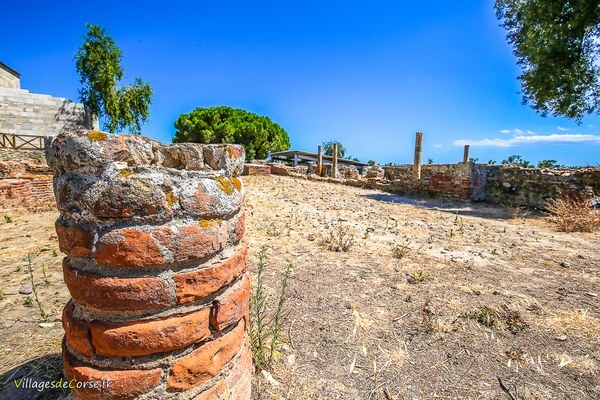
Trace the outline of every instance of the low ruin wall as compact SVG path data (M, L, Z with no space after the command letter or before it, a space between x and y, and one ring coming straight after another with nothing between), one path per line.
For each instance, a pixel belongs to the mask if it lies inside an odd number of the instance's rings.
M45 163L43 151L39 150L26 151L22 150L0 149L0 210L15 210L24 209L33 211L50 209L54 207L54 196L52 186L52 171Z
M516 206L524 206L532 208L544 208L548 200L563 195L573 195L596 196L600 195L600 168L562 169L549 169L523 168L518 166L492 165L467 163L449 164L422 164L421 179L414 179L413 174L413 165L387 166L374 166L364 167L360 174L350 168L339 168L337 178L333 178L332 166L328 164L323 165L323 176L315 175L316 165L291 167L280 164L270 163L251 166L244 171L248 175L264 175L270 173L276 175L300 177L337 183L358 187L378 190L407 196L430 197L452 200L486 201L493 204Z
M67 379L87 383L89 387L73 389L77 399L109 398L249 400L250 396L252 358L249 346L248 329L250 284L247 269L247 250L241 243L245 228L243 205L244 191L238 176L243 169L244 148L236 145L161 144L141 136L115 135L94 131L81 131L48 138L46 145L46 158L53 169L57 205L60 212L56 227L60 248L67 256L63 262L64 278L72 297L62 313L65 335L63 358Z
M487 175L486 200L491 203L510 205L522 205L535 208L543 208L549 199L555 198L561 195L596 196L600 195L600 168L562 169L550 169L524 168L516 166L486 166Z

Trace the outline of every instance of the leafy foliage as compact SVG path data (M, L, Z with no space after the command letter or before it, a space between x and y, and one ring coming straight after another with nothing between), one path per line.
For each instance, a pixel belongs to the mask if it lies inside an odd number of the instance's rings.
M549 159L547 160L538 161L537 168L565 168L565 166L558 163L556 160Z
M124 70L121 64L123 57L122 52L111 37L107 35L105 30L97 25L87 24L88 32L75 57L76 69L79 75L82 87L79 91L80 101L96 116L105 118L104 128L112 132L116 132L127 129L134 134L139 134L142 126L148 119L152 93L151 87L140 79L136 78L134 83L121 88L117 87L118 82L124 77Z
M501 161L502 165L518 165L527 168L533 167L533 166L529 161L523 160L521 156L519 155L512 155L507 158L507 159Z
M290 146L290 142L287 132L279 125L268 118L243 110L225 106L208 108L197 108L189 114L181 114L175 122L176 132L172 142L178 143L189 142L208 144L213 143L237 143L245 146L247 160L267 158L268 152L288 150Z
M334 149L334 145L337 144L338 146L338 152L337 156L340 158L344 158L346 155L346 148L338 141L328 141L323 143L323 147L324 149L325 155L332 156L333 156Z
M597 62L600 54L600 0L496 0L495 7L497 16L506 30L508 42L513 45L522 73L519 77L522 85L524 103L529 103L538 112L545 116L550 113L555 116L562 115L580 121L585 114L600 113L600 69Z

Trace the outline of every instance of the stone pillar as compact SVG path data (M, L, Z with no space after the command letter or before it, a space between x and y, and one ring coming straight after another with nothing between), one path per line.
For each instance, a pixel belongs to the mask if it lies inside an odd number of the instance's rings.
M318 176L322 176L323 162L323 148L322 146L318 146L318 150L317 167L317 174Z
M463 158L463 162L464 164L468 163L469 159L469 151L470 145L465 145L464 148Z
M422 139L423 133L421 132L416 132L415 150L414 157L414 170L413 172L414 178L419 179L421 178L421 165L422 143Z
M335 143L333 145L333 157L332 166L333 170L332 175L333 178L337 178L338 174L337 168L338 152L338 145L339 144Z
M46 142L46 158L54 173L54 188L60 215L56 225L60 248L67 255L63 262L64 278L72 298L63 311L64 340L63 357L66 377L88 385L74 389L74 398L87 399L250 399L252 359L248 336L250 282L247 270L247 250L241 242L245 228L243 206L244 191L238 176L243 170L244 148L238 145L162 144L141 136L116 135L95 131L77 131L49 137Z

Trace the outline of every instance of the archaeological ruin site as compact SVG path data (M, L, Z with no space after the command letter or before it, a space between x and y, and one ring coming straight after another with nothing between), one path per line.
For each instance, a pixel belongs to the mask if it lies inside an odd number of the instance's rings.
M245 2L100 3L89 6L47 3L30 6L15 2L1 6L8 17L0 26L0 268L0 400L416 400L453 399L528 400L600 400L600 9L597 1L558 2L497 0L490 2L269 3Z

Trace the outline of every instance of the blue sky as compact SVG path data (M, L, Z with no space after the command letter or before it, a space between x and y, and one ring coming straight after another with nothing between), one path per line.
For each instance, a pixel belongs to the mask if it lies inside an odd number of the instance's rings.
M126 83L139 76L155 90L150 120L143 130L144 135L170 143L177 116L202 106L229 105L268 116L288 131L293 148L315 151L320 142L332 139L341 141L353 157L381 162L411 163L415 132L424 131L423 158L439 163L461 161L463 143L471 143L471 154L481 161L500 160L515 153L532 162L553 158L564 164L600 164L600 116L585 117L581 125L564 118L542 117L521 102L516 61L493 12L493 1L362 2L322 1L144 2L134 6L125 2L9 2L1 7L6 16L0 25L0 60L22 73L22 87L33 92L76 99L79 82L72 59L89 22L104 26L125 54Z

